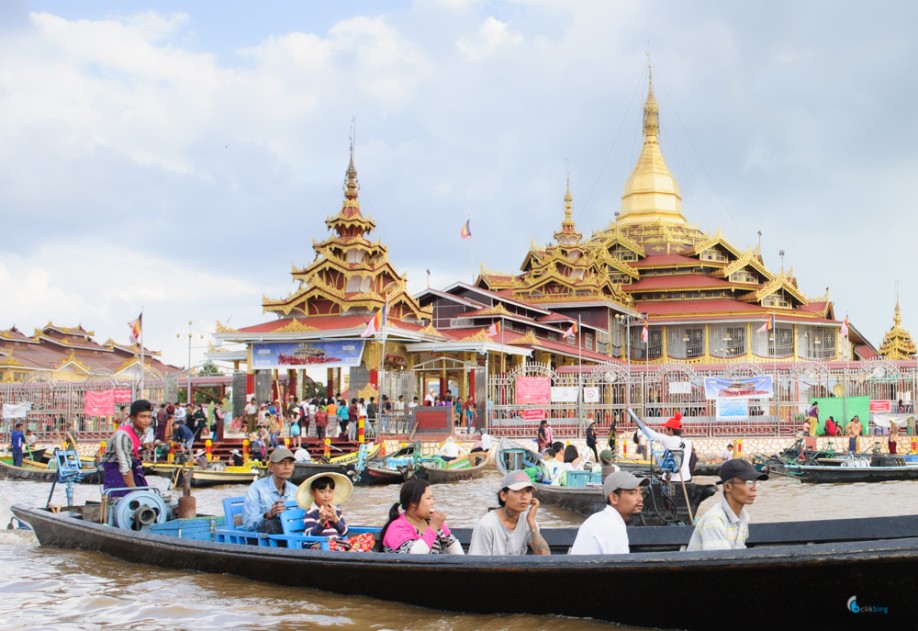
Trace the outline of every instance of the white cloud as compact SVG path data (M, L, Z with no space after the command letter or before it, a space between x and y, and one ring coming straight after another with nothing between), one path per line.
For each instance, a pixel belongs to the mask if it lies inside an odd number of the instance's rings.
M522 43L524 38L521 34L512 32L508 24L490 16L484 22L478 31L471 37L460 39L457 43L458 50L471 60L480 60L496 53L500 48L515 45Z

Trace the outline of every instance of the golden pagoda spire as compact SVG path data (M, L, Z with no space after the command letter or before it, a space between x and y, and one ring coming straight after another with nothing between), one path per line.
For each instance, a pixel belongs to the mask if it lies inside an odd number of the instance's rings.
M908 331L901 326L901 314L898 295L894 312L894 325L886 334L882 343L879 349L881 356L889 360L904 360L913 359L916 354L916 347Z
M352 135L350 139L350 158L343 187L345 194L344 208L342 210L342 214L349 214L347 209L352 209L351 213L355 212L359 214L359 202L358 198L359 184L357 177L357 172L354 161L354 131L352 131Z
M568 173L566 185L566 191L564 197L564 219L561 226L561 231L554 234L554 236L557 242L562 245L573 245L579 242L582 238L582 234L576 231L575 223L572 217L572 195L570 189L570 178Z
M643 124L644 144L636 165L625 185L622 201L621 213L616 221L624 226L657 222L669 224L687 225L681 209L681 196L678 184L668 168L660 150L659 141L660 126L659 119L659 108L653 89L652 67L648 61L649 73L649 82L648 93L643 109Z

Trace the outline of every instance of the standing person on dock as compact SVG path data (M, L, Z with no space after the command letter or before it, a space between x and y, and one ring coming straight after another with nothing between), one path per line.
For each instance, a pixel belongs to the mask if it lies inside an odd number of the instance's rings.
M145 434L152 424L153 406L148 400L139 399L133 402L130 407L128 421L119 426L109 439L104 453L101 458L103 473L103 490L134 487L145 487L149 486L144 476L140 454L141 445ZM111 498L125 495L128 491L117 491L109 494Z
M23 423L16 423L14 431L10 434L11 444L11 448L13 460L13 465L16 467L22 467L23 459L23 453L25 442L25 436L23 432Z
M597 439L595 431L595 422L591 422L586 429L586 445L593 452L595 461L599 463L599 456L597 448Z
M862 433L863 428L858 415L855 415L851 420L846 427L846 433L849 438L848 443L848 450L850 454L855 454L857 451L857 442L858 438Z
M897 443L899 431L899 427L895 420L891 420L889 428L888 445L888 450L889 454L893 455L897 455Z
M568 553L572 555L628 554L630 550L626 524L633 516L643 512L643 490L651 481L646 478L639 478L628 472L618 471L608 476L603 483L602 491L607 503L603 510L590 516L579 528L574 542Z
M745 543L748 536L749 515L744 507L755 502L757 491L757 482L767 480L769 475L756 471L753 466L744 460L735 458L724 463L719 470L720 480L718 484L723 484L723 495L719 504L708 510L695 527L687 551L740 549L746 547Z
M540 533L536 518L539 505L539 501L533 497L535 487L528 475L519 469L506 474L501 481L501 487L497 495L500 507L490 511L480 519L473 531L469 548L469 555L525 555L530 548L535 555L550 555L550 548Z
M280 446L272 452L269 459L268 470L269 474L252 482L244 499L243 523L246 530L255 531L271 534L281 534L283 530L279 517L284 510L286 501L296 499L297 486L288 481L295 468L295 457L291 451Z

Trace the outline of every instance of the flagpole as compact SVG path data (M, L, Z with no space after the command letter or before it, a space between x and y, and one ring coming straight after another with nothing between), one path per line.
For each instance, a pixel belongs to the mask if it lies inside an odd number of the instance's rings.
M143 336L144 334L143 317L143 305L142 307L140 317L140 360L141 364L140 381L140 388L139 399L144 399L145 379L144 377L145 359Z
M583 398L582 393L582 340L581 315L578 314L578 327L576 339L578 346L578 394L577 399L579 426L579 436L582 436L583 432L583 417L582 402Z
M505 317L501 316L500 325L501 323L501 331L500 329L501 337L501 372L503 376L506 372L506 355L504 347L504 318Z

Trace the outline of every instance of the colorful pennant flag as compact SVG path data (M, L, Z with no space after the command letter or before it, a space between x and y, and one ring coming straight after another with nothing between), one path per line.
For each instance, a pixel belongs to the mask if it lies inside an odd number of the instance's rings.
M649 339L649 324L645 319L641 332L641 342L647 343Z
M571 326L567 331L563 333L562 338L571 338L576 334L578 330L578 326L577 322L572 322Z
M846 315L845 319L842 324L840 333L843 337L847 338L849 334L849 327L848 316Z
M489 327L488 332L488 336L495 336L501 333L502 325L500 321L494 323Z
M385 327L387 322L388 302L388 298L386 302L376 313L368 323L365 329L360 335L363 339L374 335Z
M137 344L140 339L142 331L142 321L143 313L141 313L136 320L127 323L131 331L130 336L130 340L132 344Z
M762 326L757 329L757 332L765 332L770 331L775 329L776 324L775 320L775 316L776 315L772 314L769 319L765 321Z
M463 239L468 239L472 237L472 234L470 228L470 218L464 224L461 230L460 237Z

